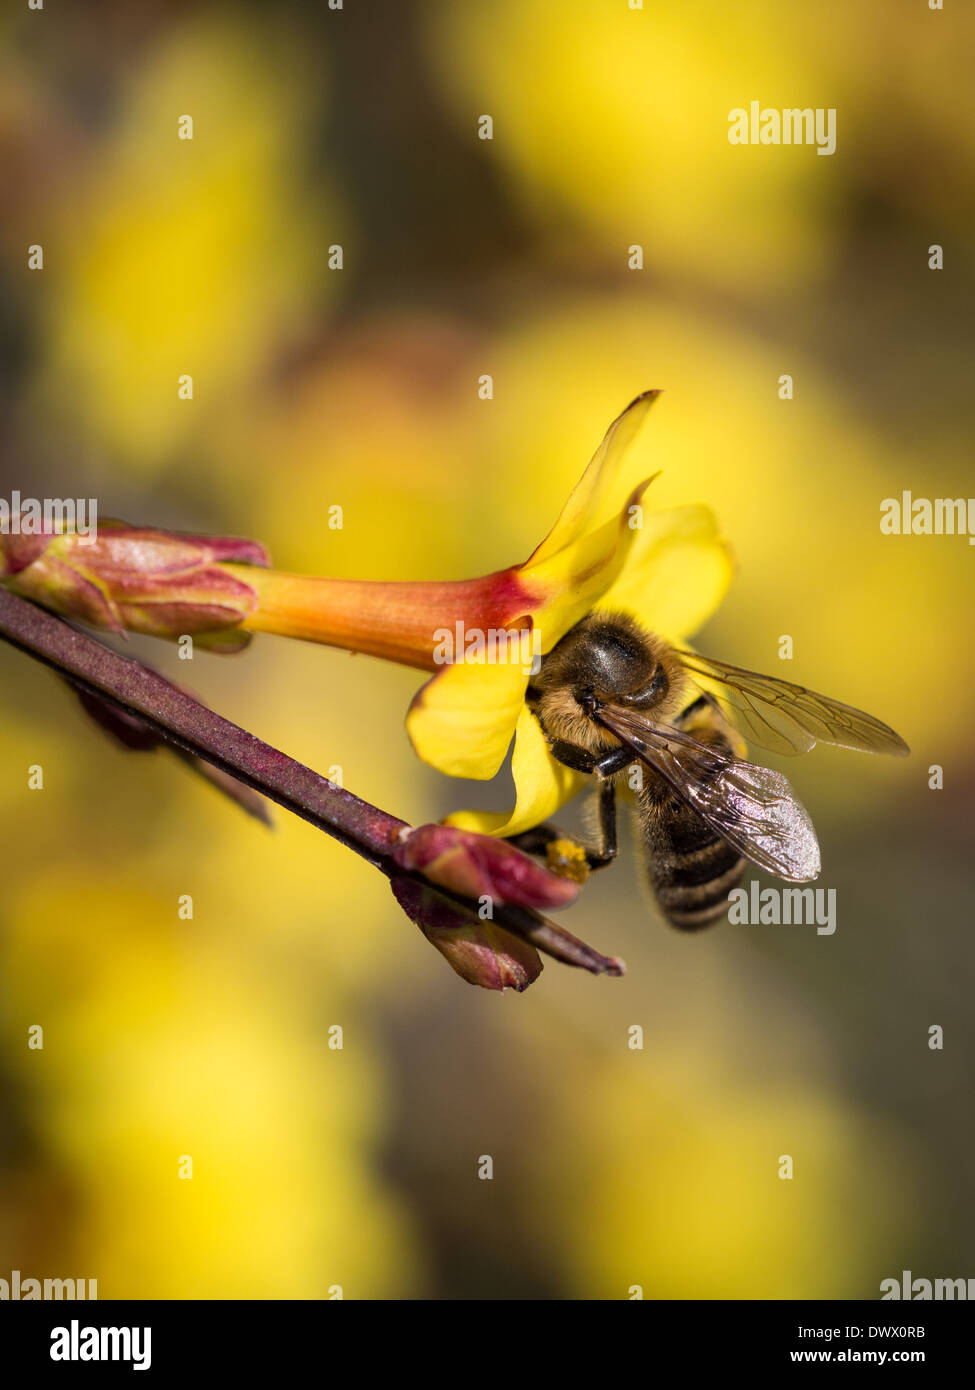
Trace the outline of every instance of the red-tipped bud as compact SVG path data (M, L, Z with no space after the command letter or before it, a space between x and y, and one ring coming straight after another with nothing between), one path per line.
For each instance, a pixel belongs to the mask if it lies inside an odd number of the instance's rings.
M65 533L0 535L0 579L12 590L68 618L118 633L127 630L173 639L189 634L202 647L228 652L240 650L251 639L238 625L256 608L256 593L238 571L232 574L222 567L226 561L265 567L269 562L264 548L255 542L233 538L207 537L131 526L119 521L102 520L94 536Z
M508 905L539 909L558 909L573 901L581 888L578 883L552 874L527 854L501 839L444 825L429 824L407 831L393 849L394 861L403 869L419 873L429 881L475 902L487 899L496 907Z

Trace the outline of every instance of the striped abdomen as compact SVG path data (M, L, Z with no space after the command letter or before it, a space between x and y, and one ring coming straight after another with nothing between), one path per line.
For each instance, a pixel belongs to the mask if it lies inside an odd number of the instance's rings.
M729 891L740 885L747 861L682 799L678 797L662 779L648 776L642 789L635 794L649 880L661 908L672 925L683 930L696 930L726 915ZM730 752L731 746L721 733L709 727L685 727L693 737Z

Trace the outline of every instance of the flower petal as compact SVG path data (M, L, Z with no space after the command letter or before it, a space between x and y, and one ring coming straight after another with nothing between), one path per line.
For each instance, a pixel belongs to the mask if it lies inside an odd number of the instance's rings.
M538 633L541 653L548 653L567 631L591 611L631 564L631 552L640 533L631 526L631 508L638 504L651 479L642 482L631 492L619 513L593 531L589 531L576 542L525 573L533 587L546 594L544 602L532 615Z
M713 512L705 506L694 505L645 513L643 528L635 532L633 542L620 575L603 594L596 606L599 610L627 612L652 631L672 640L682 639L697 630L714 612L728 588L734 568L729 548L719 536Z
M445 667L417 692L406 718L407 731L418 757L447 775L483 780L493 778L506 756L523 705L529 675L518 663L459 662Z
M458 811L445 819L448 825L498 836L508 836L518 834L547 820L586 785L587 776L567 768L553 757L537 720L524 704L518 719L512 771L516 789L516 806L510 814L473 811Z
M653 390L641 393L611 425L549 534L522 568L531 569L547 560L608 520L618 511L621 501L620 492L628 492L633 484L616 487L625 454L642 426L647 413L661 392Z

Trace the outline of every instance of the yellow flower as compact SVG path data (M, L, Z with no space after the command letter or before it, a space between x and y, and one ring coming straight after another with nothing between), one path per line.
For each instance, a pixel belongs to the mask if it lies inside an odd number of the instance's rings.
M497 774L514 739L512 769L517 801L510 815L460 811L447 819L459 828L509 836L540 824L581 789L585 779L553 759L539 724L525 702L531 653L488 640L479 648L466 642L508 632L527 635L537 654L545 655L577 623L595 608L627 613L665 639L682 643L717 607L731 578L731 560L709 509L698 505L645 512L641 500L650 480L626 465L628 451L659 391L647 391L635 399L612 424L549 534L524 563L470 581L398 583L318 578L232 564L223 566L256 594L256 605L240 622L241 629L266 631L360 651L437 672L415 697L407 718L407 730L417 754L447 775L484 780ZM448 658L444 639L457 633Z
M731 578L731 560L708 508L698 505L645 512L641 501L650 481L625 465L627 451L659 393L651 390L637 397L613 423L547 537L523 564L465 581L382 582L305 576L270 569L262 546L235 539L179 535L109 522L102 538L50 533L0 536L0 582L64 615L89 624L173 638L188 632L216 650L238 651L257 630L363 652L437 673L416 695L407 718L408 734L419 757L447 775L488 780L498 772L514 739L515 808L509 815L462 811L448 818L457 828L511 836L545 821L580 789L585 779L557 761L525 699L531 667L592 610L624 612L664 639L681 644L717 607Z
M520 617L520 626L530 626L543 656L577 623L594 609L629 613L646 628L671 641L682 642L715 610L731 580L731 560L709 509L696 505L644 513L640 499L652 478L633 484L623 465L626 453L659 392L640 395L614 422L548 536L524 564L502 574L510 584L535 597ZM565 767L552 756L539 724L525 702L529 671L518 659L493 663L482 658L447 665L416 695L406 723L413 746L422 759L449 775L488 780L499 770L514 736L512 768L517 802L509 814L462 811L447 818L450 825L508 837L547 820L584 785L585 777Z

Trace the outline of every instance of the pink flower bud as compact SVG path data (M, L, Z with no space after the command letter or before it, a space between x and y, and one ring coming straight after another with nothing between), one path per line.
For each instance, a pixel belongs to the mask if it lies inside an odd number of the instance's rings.
M251 639L238 625L256 608L256 594L239 571L232 574L222 567L228 561L257 566L269 564L265 548L254 542L234 538L206 537L131 526L119 521L103 520L92 537L69 533L38 535L0 534L0 578L14 591L62 615L99 628L120 632L129 630L172 639L191 634L201 646L224 651L238 651Z
M499 908L507 904L536 909L557 909L573 901L579 892L579 884L551 873L527 854L504 840L444 825L430 824L409 831L393 849L393 858L401 868L422 874L427 880L475 902L486 898Z

